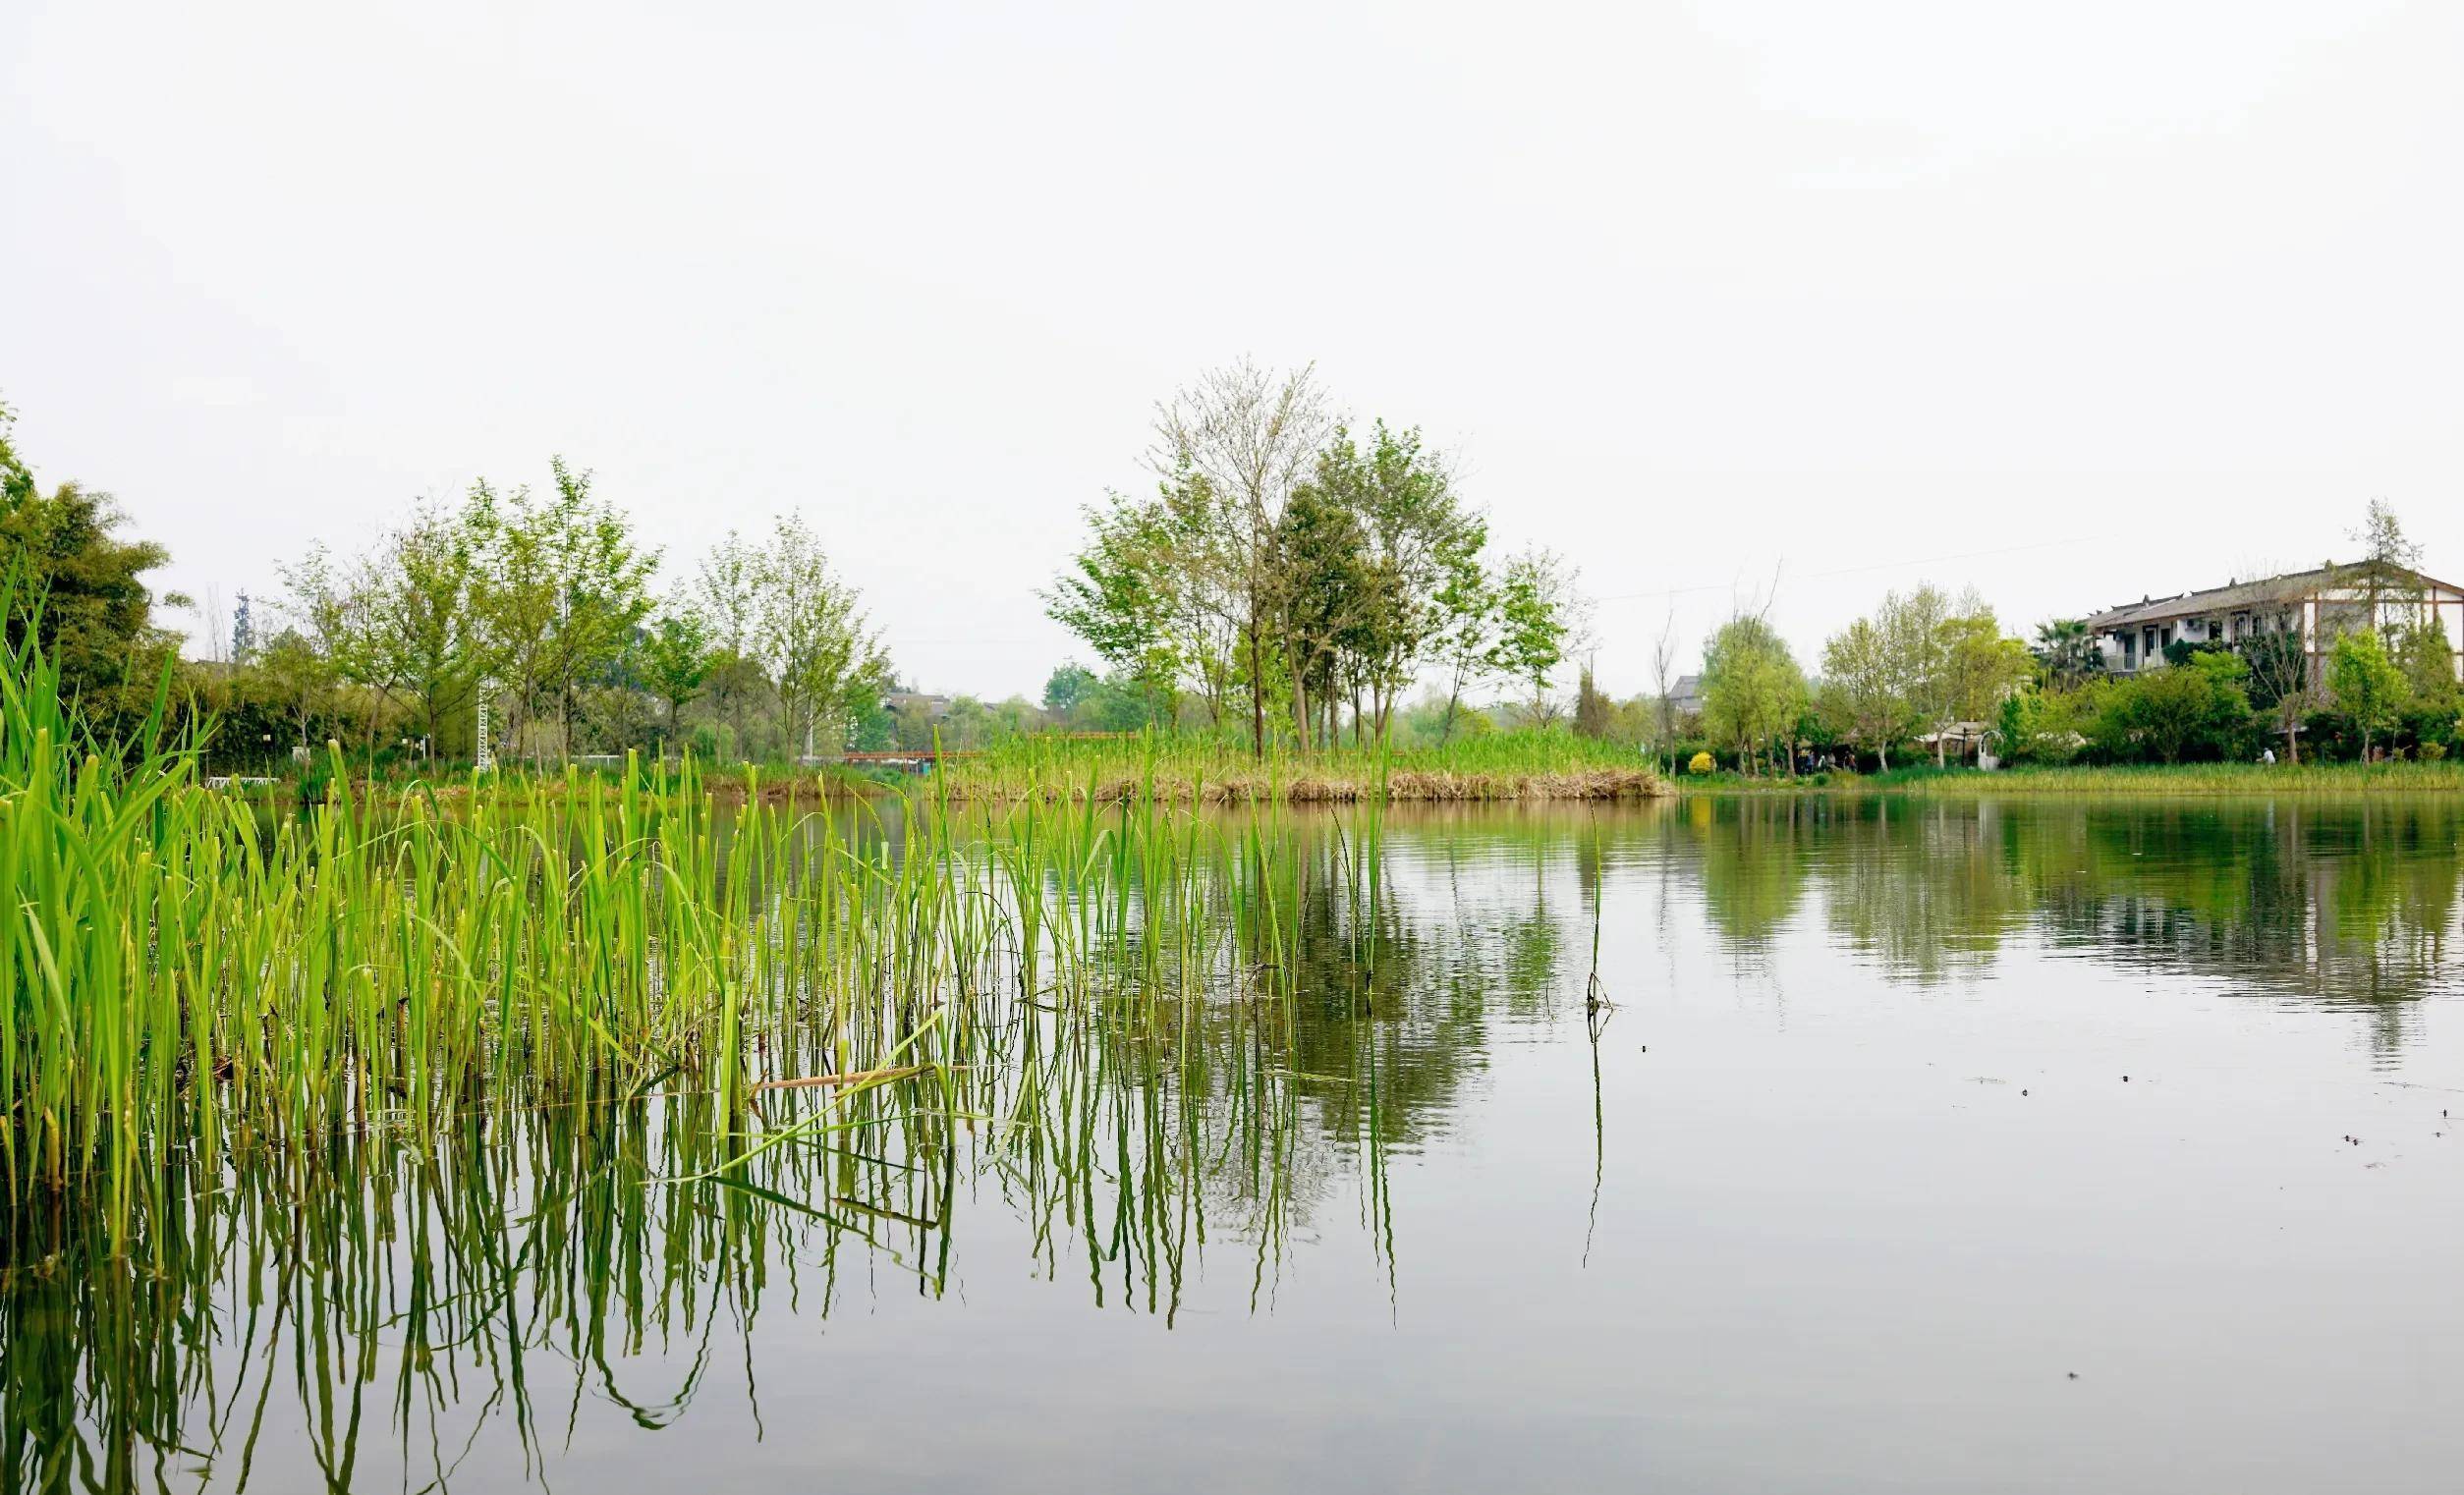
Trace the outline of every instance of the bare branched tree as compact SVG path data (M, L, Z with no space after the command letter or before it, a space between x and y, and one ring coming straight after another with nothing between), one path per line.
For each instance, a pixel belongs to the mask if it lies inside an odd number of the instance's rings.
M1334 422L1311 364L1280 373L1244 360L1204 373L1156 409L1151 465L1167 485L1195 494L1215 508L1217 522L1207 528L1220 539L1206 566L1214 588L1234 613L1249 670L1254 747L1263 754L1267 633L1276 610L1274 548L1283 511L1294 489L1306 478Z
M1652 646L1652 675L1655 697L1654 712L1657 738L1655 748L1668 754L1669 771L1674 774L1675 709L1673 694L1678 657L1675 612L1672 604Z

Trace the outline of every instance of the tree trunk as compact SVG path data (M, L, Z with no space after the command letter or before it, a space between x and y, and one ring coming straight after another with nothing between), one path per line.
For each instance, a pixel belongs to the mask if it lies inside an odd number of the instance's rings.
M1260 628L1255 620L1253 611L1253 618L1247 629L1250 658L1253 730L1253 751L1255 759L1263 760L1263 685Z

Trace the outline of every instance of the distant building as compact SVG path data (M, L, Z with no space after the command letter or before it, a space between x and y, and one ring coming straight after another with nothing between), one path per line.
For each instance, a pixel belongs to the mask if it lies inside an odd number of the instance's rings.
M2464 589L2403 568L2365 562L2290 574L2117 606L2085 619L2108 672L2127 675L2165 665L2165 650L2177 643L2234 646L2259 635L2298 633L2315 680L2336 636L2363 628L2435 623L2446 638L2451 657L2464 655Z
M1699 716L1703 710L1702 677L1698 674L1681 676L1671 689L1669 696L1670 704L1679 716Z
M882 698L882 708L896 715L919 711L927 721L939 721L949 715L952 700L951 696L916 692L892 692Z

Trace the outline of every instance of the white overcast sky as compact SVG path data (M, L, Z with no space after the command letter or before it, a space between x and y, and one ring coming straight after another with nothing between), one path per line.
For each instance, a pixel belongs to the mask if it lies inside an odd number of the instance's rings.
M1672 604L1688 643L1778 577L1775 615L1810 666L1823 637L1892 584L1978 584L2012 626L2338 553L2370 497L2391 501L2446 575L2464 572L2464 5L2324 0L1561 5L478 4L152 5L9 0L0 23L0 388L38 474L106 488L176 559L161 583L229 600L317 538L356 548L417 498L491 478L544 482L551 452L589 468L679 571L723 530L801 511L867 595L904 673L931 689L1032 694L1072 645L1033 595L1074 546L1081 503L1138 483L1151 402L1209 362L1313 360L1351 413L1416 424L1460 456L1501 540L1567 552L1597 595L1605 686L1647 689L1649 642Z

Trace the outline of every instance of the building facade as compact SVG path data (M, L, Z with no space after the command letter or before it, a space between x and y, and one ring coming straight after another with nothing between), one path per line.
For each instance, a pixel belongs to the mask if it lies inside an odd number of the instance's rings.
M2110 608L2086 620L2107 672L2123 676L2165 665L2167 649L2177 644L2237 646L2257 635L2298 634L2314 682L2322 676L2324 656L2338 636L2365 628L2435 627L2445 637L2451 661L2464 659L2464 589L2407 569L2366 562L2289 574Z

